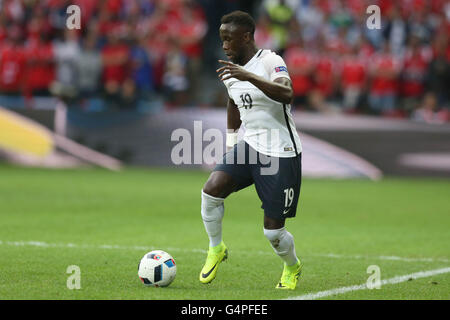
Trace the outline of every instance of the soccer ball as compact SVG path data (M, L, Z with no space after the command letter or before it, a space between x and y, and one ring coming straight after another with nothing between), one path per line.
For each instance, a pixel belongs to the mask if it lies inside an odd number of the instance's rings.
M172 256L166 252L161 250L155 250L145 254L141 260L138 266L138 275L140 279L146 286L165 287L169 285L174 279L176 275L176 265L174 260Z

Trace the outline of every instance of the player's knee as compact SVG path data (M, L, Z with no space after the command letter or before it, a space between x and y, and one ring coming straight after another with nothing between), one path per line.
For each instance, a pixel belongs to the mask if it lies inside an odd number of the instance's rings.
M210 177L205 184L203 188L204 193L213 197L220 198L225 198L231 193L232 187L232 181L226 176L225 176L219 172L214 172Z
M264 215L264 229L268 229L272 230L277 229L282 229L285 225L285 220L283 219L275 219L271 218L266 215Z
M221 189L220 184L219 184L213 180L209 179L205 184L203 188L203 193L213 197L218 197L222 194Z

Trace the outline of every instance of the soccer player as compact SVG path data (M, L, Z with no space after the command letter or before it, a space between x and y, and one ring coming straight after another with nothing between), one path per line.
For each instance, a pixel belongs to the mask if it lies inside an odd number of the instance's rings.
M219 77L224 83L228 91L227 122L227 148L232 147L224 156L222 163L216 166L203 188L202 193L201 215L210 241L206 262L200 273L200 282L209 284L215 277L220 263L228 257L228 250L222 239L222 219L224 215L224 199L232 193L254 184L264 211L264 233L276 253L285 262L281 279L275 287L279 289L295 289L302 269L302 264L296 255L293 236L285 229L285 219L295 217L300 190L301 178L301 144L290 111L290 104L293 98L293 89L286 65L281 57L269 50L257 49L254 40L255 23L250 15L241 11L235 11L222 17L219 30L224 52L230 61L218 60L224 66L217 70ZM242 123L246 128L244 139L237 144L237 133ZM262 169L268 169L268 160L278 165L277 170L268 174ZM252 154L257 154L256 160L252 161ZM244 162L241 158L241 154L245 155Z

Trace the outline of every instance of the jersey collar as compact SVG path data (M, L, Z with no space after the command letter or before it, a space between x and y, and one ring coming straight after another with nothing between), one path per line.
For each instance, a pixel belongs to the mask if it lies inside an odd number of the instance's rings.
M260 56L263 51L263 49L259 49L255 54L243 67L245 68L251 65L254 61L255 60Z

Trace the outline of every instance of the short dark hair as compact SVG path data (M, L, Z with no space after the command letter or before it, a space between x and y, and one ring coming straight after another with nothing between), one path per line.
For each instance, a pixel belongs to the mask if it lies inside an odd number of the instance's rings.
M250 32L253 37L255 30L255 22L253 18L247 13L242 11L237 10L225 15L221 18L221 24L225 24L232 23L245 28Z

